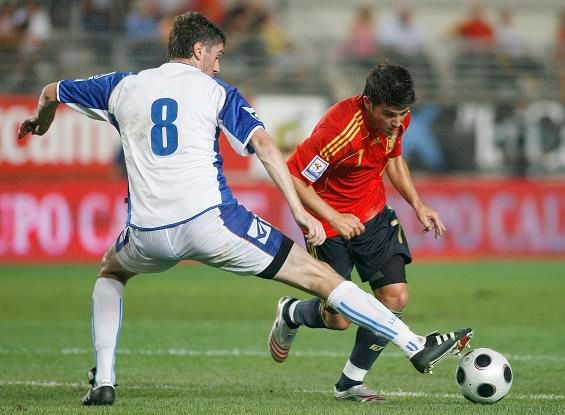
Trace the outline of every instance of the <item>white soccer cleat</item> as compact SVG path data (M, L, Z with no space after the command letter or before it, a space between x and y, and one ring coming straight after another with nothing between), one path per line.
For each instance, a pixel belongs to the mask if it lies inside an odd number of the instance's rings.
M381 403L386 402L385 398L381 395L379 395L376 391L364 384L354 386L344 391L338 391L334 385L334 393L336 400L351 400L363 403Z
M284 319L282 314L284 306L290 301L294 299L290 297L286 296L279 299L277 306L275 319L269 335L268 342L269 350L274 360L280 363L284 362L288 356L290 348L299 328L291 329Z

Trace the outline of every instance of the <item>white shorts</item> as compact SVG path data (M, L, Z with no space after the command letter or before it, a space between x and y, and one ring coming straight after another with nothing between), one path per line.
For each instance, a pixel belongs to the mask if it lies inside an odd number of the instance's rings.
M241 205L229 205L211 209L184 223L157 230L141 230L130 226L125 228L117 239L115 246L117 259L124 268L134 273L154 273L164 271L172 267L181 260L195 260L233 273L245 275L257 275L264 278L273 278L281 268L291 249L293 242L277 229Z

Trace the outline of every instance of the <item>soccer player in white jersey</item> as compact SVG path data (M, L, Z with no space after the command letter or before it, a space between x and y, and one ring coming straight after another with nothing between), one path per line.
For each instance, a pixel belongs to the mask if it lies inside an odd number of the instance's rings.
M129 188L127 225L104 255L93 291L92 328L97 365L89 373L91 387L82 400L83 405L111 405L115 399L115 352L121 324L124 284L138 273L163 272L184 259L191 259L238 274L277 280L327 300L329 305L357 324L379 333L385 332L420 372L427 372L439 360L449 353L461 349L469 340L473 330L464 329L443 335L418 336L379 302L352 283L344 280L327 265L314 259L277 229L239 204L233 196L222 171L222 160L218 146L218 133L222 130L235 150L242 155L255 154L285 197L296 221L306 232L309 243L319 246L326 238L320 223L305 211L294 189L291 178L280 152L253 109L235 88L214 77L220 70L220 58L224 50L225 36L220 29L200 14L190 12L176 17L171 30L168 48L168 61L159 67L145 70L136 74L115 72L82 80L65 80L47 85L42 91L36 113L23 122L17 135L20 139L28 133L42 135L48 130L55 116L58 104L62 102L92 118L112 123L120 134L126 161ZM280 318L274 324L281 324L283 337L290 333ZM276 341L284 349L284 337Z

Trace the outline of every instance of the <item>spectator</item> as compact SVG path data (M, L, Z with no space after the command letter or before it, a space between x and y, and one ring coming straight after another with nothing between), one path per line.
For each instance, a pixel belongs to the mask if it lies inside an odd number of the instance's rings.
M189 10L192 6L192 0L151 0L152 3L155 3L158 11L161 15L174 15L179 12L183 12Z
M282 90L286 90L295 86L297 79L302 80L306 74L307 69L303 58L298 52L295 45L288 37L275 17L273 13L267 11L264 16L263 20L260 24L260 35L264 44L268 59L268 67L269 71L268 86Z
M526 48L523 39L519 36L514 27L512 11L509 7L501 9L499 16L499 22L495 30L495 34L496 46L499 54L514 58L519 58L526 55Z
M160 37L159 29L160 19L156 4L150 0L137 0L134 8L126 17L126 35L128 43L129 56L134 60L136 67L142 67L153 66L164 60L164 49L159 41Z
M268 12L259 3L248 0L237 1L227 12L223 27L230 38L230 47L226 54L226 58L230 61L230 65L243 70L255 67L254 63L260 60L262 65L268 64L268 53L264 38L261 32L261 27Z
M13 16L16 9L15 4L11 2L7 2L0 5L0 46L9 45L15 44L19 38L18 28L14 21Z
M560 82L560 97L562 102L565 102L565 8L563 8L560 13L559 20L555 40L555 56L558 70L558 74Z
M419 86L419 94L428 97L432 95L431 91L437 89L436 85L437 77L430 60L424 50L425 35L413 22L413 13L411 9L406 6L401 6L391 20L384 22L379 33L379 44L382 48L381 54L393 62L409 69L413 74L415 79Z
M13 19L13 15L16 9L14 2L7 2L0 5L0 77L2 80L6 80L12 75L13 69L9 63L16 62L19 51L20 40L24 29L23 27L17 27Z
M486 18L483 7L477 3L470 8L469 15L456 25L453 30L455 37L463 43L463 48L482 51L491 49L494 42L494 31L491 25Z
M499 22L495 30L496 50L498 77L501 83L507 83L510 88L509 91L515 94L521 84L520 80L533 80L538 77L542 66L534 60L528 53L526 45L523 39L514 28L512 12L509 7L501 9L499 16Z
M83 0L82 5L83 22L86 30L96 32L106 32L113 28L113 20L112 18L113 0Z
M407 6L403 6L398 9L397 15L391 20L384 23L379 35L380 45L397 54L408 57L422 55L424 43L424 35L422 31L413 24L412 12Z
M455 53L455 70L457 82L464 87L482 94L488 94L492 93L497 85L495 77L497 69L494 51L495 37L495 33L493 28L486 18L483 7L478 3L471 6L469 11L469 15L456 25L452 30L452 35L458 42L458 49Z
M225 11L224 8L224 4L222 0L193 0L193 3L191 7L192 10L197 11L206 16L212 21L217 24L223 23Z
M12 16L12 21L17 32L20 32L20 38L18 42L18 48L15 69L9 82L12 88L18 90L32 89L35 88L35 83L43 83L42 75L50 76L50 73L45 74L47 67L36 64L45 61L44 56L54 57L49 54L49 41L51 40L52 28L50 16L42 5L40 0L27 0L22 6L16 9Z
M340 47L339 53L341 58L345 61L354 63L360 66L369 68L373 66L376 60L377 50L377 44L376 40L377 36L373 10L370 5L366 4L358 7L355 14L350 30L346 39Z

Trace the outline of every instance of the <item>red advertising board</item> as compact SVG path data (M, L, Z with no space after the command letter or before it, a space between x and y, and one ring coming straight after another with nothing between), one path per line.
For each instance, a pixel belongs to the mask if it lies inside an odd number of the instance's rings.
M83 180L79 182L64 181L56 182L0 183L0 262L63 262L98 261L105 250L115 239L125 224L127 209L125 198L128 189L124 181L87 181ZM236 196L239 201L255 212L281 228L288 234L299 240L300 232L292 220L289 210L280 194L272 185L258 183L236 186Z
M454 180L437 178L418 182L417 185L425 202L440 212L448 230L444 238L435 240L430 233L424 234L411 209L391 190L389 202L396 209L416 259L459 259L483 257L507 258L512 257L565 257L565 182L509 180ZM126 207L124 200L126 193L125 183L118 181L79 181L48 182L0 183L0 262L20 263L29 262L61 262L98 261L106 248L114 240L125 223ZM280 193L269 183L233 184L234 193L240 202L284 231L297 241L301 241L301 236Z
M411 208L394 193L389 191L389 203L395 207L409 240L412 251L418 258L457 258L461 259L475 257L556 257L565 258L565 181L494 180L474 179L451 179L439 178L419 181L417 187L426 204L439 211L448 231L443 238L436 240L430 235L422 233L422 227L412 213Z

